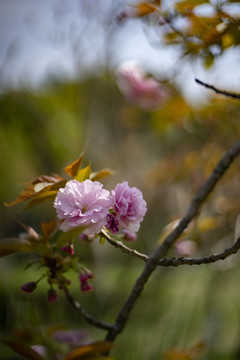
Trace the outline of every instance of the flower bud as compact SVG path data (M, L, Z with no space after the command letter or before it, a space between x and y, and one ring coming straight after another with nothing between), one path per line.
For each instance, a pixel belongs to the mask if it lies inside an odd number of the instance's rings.
M63 248L62 246L62 251L64 251L70 254L70 255L74 255L74 245L71 243L66 244Z
M30 294L36 289L37 285L37 283L35 282L28 282L26 283L21 286L21 290L29 294Z
M86 281L87 282L81 283L81 291L84 292L90 291L94 290L93 286Z
M129 230L125 229L122 231L123 239L124 240L129 241L131 242L136 240L136 235L135 233L131 233Z
M93 275L91 271L89 270L85 271L84 273L80 273L79 279L80 279L81 284L82 284L88 281L88 280L93 278Z
M58 301L58 295L56 291L57 290L55 290L51 288L51 289L48 290L48 302L50 303L54 303Z

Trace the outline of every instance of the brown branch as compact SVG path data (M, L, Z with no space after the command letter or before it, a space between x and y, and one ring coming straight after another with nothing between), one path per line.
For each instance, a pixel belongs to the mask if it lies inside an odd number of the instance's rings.
M113 327L114 326L108 323L97 319L85 311L81 305L73 296L67 287L64 287L63 289L65 293L66 297L76 311L90 324L96 327L106 330L111 331Z
M233 98L238 99L240 100L240 94L233 93L225 91L226 90L221 90L217 88L212 85L210 85L199 80L200 79L195 79L195 82L205 87L214 91L215 93L223 95L229 97Z
M213 190L217 183L227 170L232 162L240 154L240 140L228 151L224 155L215 168L205 183L194 197L186 213L180 222L172 232L167 236L163 242L150 257L145 266L142 272L136 281L125 303L118 314L114 327L109 330L105 340L114 341L118 334L121 333L128 320L135 305L144 288L144 287L153 271L155 270L158 265L158 261L164 257L167 252L197 214L202 204Z
M171 266L176 267L182 265L197 265L213 263L219 260L223 260L232 254L236 254L240 247L240 239L239 237L232 246L217 254L213 254L208 256L197 258L189 258L183 257L175 258L165 258L158 261L157 265L167 267ZM109 234L103 230L101 234L110 244L119 249L123 252L135 257L146 262L150 259L148 256L128 247L120 241L111 238Z

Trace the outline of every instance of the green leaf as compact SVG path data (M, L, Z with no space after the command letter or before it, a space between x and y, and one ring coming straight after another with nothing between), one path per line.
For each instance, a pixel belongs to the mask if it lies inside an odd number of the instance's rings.
M78 226L80 227L76 227L66 232L62 232L58 238L57 242L59 246L66 243L70 241L75 237L79 235L86 227L84 226Z
M89 164L84 168L78 171L76 175L75 174L74 179L79 181L80 182L85 181L83 180L89 179L91 172L91 165L89 161Z
M33 246L30 241L26 240L27 239L13 238L8 238L0 240L0 256L3 256L12 254L18 252L30 252L33 250Z
M205 69L206 67L207 69L211 67L212 66L214 61L214 57L212 53L208 51L204 57L203 57Z
M43 360L43 358L36 352L30 347L27 345L26 344L15 341L2 341L2 343L3 343L11 348L17 353L23 356L27 359L34 360Z

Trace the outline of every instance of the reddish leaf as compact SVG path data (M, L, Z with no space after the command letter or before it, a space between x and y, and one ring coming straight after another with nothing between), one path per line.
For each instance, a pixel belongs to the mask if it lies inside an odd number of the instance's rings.
M24 356L26 359L35 360L43 360L43 358L36 352L30 347L27 345L26 344L14 341L2 341L4 344L10 347L17 353Z
M62 180L58 182L47 186L42 189L42 190L38 192L33 194L30 201L26 206L25 208L27 209L37 205L44 202L49 201L55 198L59 189L65 187L67 180Z
M64 168L65 173L72 177L76 177L75 176L77 173L80 167L82 160L83 156L83 152L78 159L71 164L65 167L65 170Z
M113 347L113 344L109 342L103 341L101 342L97 342L79 347L73 350L69 353L67 355L65 359L66 360L80 359L89 358L98 358L97 355L101 355L101 353L108 351Z
M35 240L39 240L39 236L37 232L30 226L25 224L20 220L16 218L16 220L26 231L29 235L29 236L28 240L32 239Z
M42 233L43 231L44 236L48 237L50 235L55 231L57 226L57 221L55 220L53 220L49 222L42 222L41 225Z
M45 188L47 186L52 184L57 183L64 179L57 175L53 176L44 175L39 177L30 183L28 185L20 194L16 200L10 203L5 203L5 207L6 206L10 207L22 202L31 198L43 189L42 186Z

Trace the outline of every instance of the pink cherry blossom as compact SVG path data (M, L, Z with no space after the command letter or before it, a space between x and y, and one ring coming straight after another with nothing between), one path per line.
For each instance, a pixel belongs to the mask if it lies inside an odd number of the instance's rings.
M124 182L117 185L115 189L112 192L114 203L113 208L116 214L116 218L117 218L121 227L128 230L132 233L134 233L138 231L140 227L140 223L141 223L147 210L146 203L144 199L141 191L135 187L129 187L128 182Z
M166 91L162 85L153 78L147 77L142 69L136 62L132 61L126 61L120 65L117 71L117 83L119 88L129 102L134 104L144 109L153 109L159 107L167 97Z
M64 220L59 228L66 232L73 228L82 226L84 229L84 233L88 235L93 235L99 233L101 229L107 222L106 216L107 216L109 209L112 205L112 197L109 191L103 189L103 185L97 181L93 182L90 180L86 180L82 182L76 180L72 180L66 183L65 188L61 188L58 193L53 206L56 208L59 219Z

